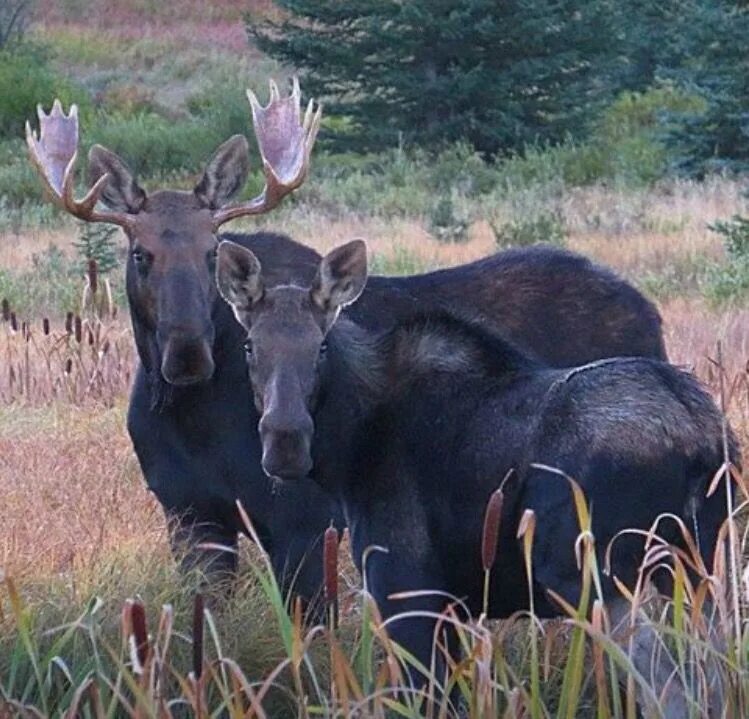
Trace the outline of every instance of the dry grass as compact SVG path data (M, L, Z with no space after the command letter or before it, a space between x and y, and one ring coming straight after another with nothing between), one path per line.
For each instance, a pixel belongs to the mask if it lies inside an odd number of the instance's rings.
M115 318L88 305L80 343L54 319L50 335L45 335L37 317L28 333L10 331L7 323L0 324L0 497L3 519L0 531L0 567L21 592L24 610L39 625L33 639L44 647L97 596L104 602L96 641L117 645L117 616L126 597L138 594L146 600L150 613L163 602L176 602L179 609L173 621L180 634L189 624L185 587L174 576L160 508L145 487L124 429L127 393L135 362L130 331L124 317ZM718 399L720 390L715 361L720 341L727 378L727 409L732 425L746 447L749 442L749 388L746 365L749 349L749 310L737 308L714 309L695 293L661 303L669 354L674 362L693 368ZM452 265L480 257L493 249L493 237L487 223L476 222L467 243L452 245L435 242L419 219L388 221L375 217L332 220L300 204L267 223L323 251L350 237L365 236L382 266L400 270ZM687 216L676 230L657 223L628 233L577 226L568 243L636 279L644 272L664 272L685 258L720 256L720 242L704 228L716 213L726 216L742 207L734 187L727 185L701 202L694 186L679 202ZM216 620L221 643L210 650L212 657L224 652L236 659L246 681L269 678L280 665L279 684L297 689L294 665L284 658L284 625L298 654L305 631L276 619L274 600L262 591L255 575L249 572L231 607ZM478 658L494 643L501 643L501 655L518 675L492 699L493 707L505 706L506 697L517 710L507 716L523 716L539 699L530 687L527 624L510 621L489 633L480 625L472 635ZM539 641L542 700L552 705L569 661L572 629L557 623L531 641ZM72 224L58 230L29 233L0 244L2 266L29 266L31 255L51 242L66 246L74 235ZM351 636L363 632L365 605L351 588L342 595L342 650L351 662ZM0 593L0 646L18 653L18 619L5 593ZM60 655L73 664L74 686L85 686L91 645L76 643ZM336 651L324 644L319 632L306 639L323 687L329 687L323 656ZM186 683L188 640L181 634L178 648L172 649L168 666ZM605 196L595 187L569 202L570 219L594 198L604 204ZM660 190L648 199L646 218L664 213L671 193ZM98 676L133 671L126 653L112 665L97 669ZM214 701L223 676L217 667L208 674ZM28 392L17 379L10 381L10 368L31 378ZM342 566L348 588L357 585L349 563ZM101 351L107 339L118 348L103 361ZM243 562L257 568L259 557L253 552ZM284 713L296 714L294 700L286 700ZM377 657L387 653L387 646L375 641ZM73 377L66 374L67 359L75 360ZM94 330L94 345L88 344L86 328ZM343 655L336 655L342 672L346 673ZM339 707L339 716L356 715ZM592 703L582 713L593 714Z

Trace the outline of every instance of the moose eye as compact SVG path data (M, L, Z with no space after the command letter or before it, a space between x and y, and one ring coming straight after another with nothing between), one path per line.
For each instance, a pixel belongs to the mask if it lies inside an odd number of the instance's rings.
M139 248L134 248L131 253L134 262L138 265L142 264L146 261L146 257L144 252Z
M328 346L326 341L323 341L321 344L319 349L319 353L320 357L324 356L327 352Z
M247 339L243 344L243 347L245 352L248 357L252 355L253 349L251 340Z

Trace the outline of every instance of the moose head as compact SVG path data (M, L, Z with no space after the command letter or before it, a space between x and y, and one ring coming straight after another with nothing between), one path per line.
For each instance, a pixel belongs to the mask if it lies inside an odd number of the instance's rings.
M262 467L267 475L284 479L304 478L312 468L311 442L314 429L313 419L325 357L325 339L343 307L356 301L364 289L367 278L367 252L364 240L354 240L333 250L321 260L315 278L309 287L290 285L266 286L260 262L251 251L235 243L224 241L219 245L216 275L219 292L232 307L237 319L247 332L246 348L249 373L256 409L261 417L258 426L262 447Z
M232 202L232 197L244 186L249 170L248 142L242 135L233 136L218 148L192 191L159 190L148 194L138 183L122 159L102 146L94 145L89 152L88 173L91 188L81 200L74 198L75 167L78 143L78 116L75 104L66 116L58 99L48 115L38 108L40 128L38 136L27 123L26 133L30 157L53 201L68 213L84 221L116 224L124 229L129 245L126 279L128 299L142 359L173 385L186 385L208 380L214 373L213 348L215 329L211 311L216 297L214 273L218 243L217 230L223 223L239 217L266 213L304 182L322 111L310 101L302 119L299 84L295 78L290 96L281 97L277 85L271 80L269 105L262 107L253 92L247 91L266 182L262 193L248 202Z

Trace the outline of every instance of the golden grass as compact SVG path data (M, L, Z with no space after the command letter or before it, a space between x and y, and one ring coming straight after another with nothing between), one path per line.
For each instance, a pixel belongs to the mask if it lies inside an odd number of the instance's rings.
M173 574L161 509L144 484L124 428L128 383L109 382L100 395L48 393L60 373L59 367L50 375L45 362L52 342L35 329L35 341L27 344L18 333L0 340L13 343L13 357L19 363L28 344L34 376L52 378L29 396L5 393L5 404L0 404L0 572L15 579L43 631L71 620L93 593L104 598L110 630L124 599L138 592L153 602L174 601L183 588ZM705 228L708 222L741 209L741 201L731 184L707 193L703 204L696 190L682 191L673 205L683 213L677 229L656 223L629 233L615 233L576 226L568 245L620 270L635 280L646 272L663 272L677 264L721 256L720 242ZM740 307L712 308L696 293L661 303L668 352L673 362L693 368L718 400L719 384L715 361L720 341L727 375L727 412L740 441L749 446L749 388L746 363L749 356L749 309ZM448 266L480 257L493 250L494 242L488 223L478 220L468 242L457 245L441 244L431 237L420 220L349 217L334 221L299 205L266 223L324 251L356 235L368 238L372 252L398 267L405 256L418 267ZM280 641L267 600L258 601L257 583L248 575L229 614L217 618L225 632L225 644L250 678L267 676L278 661ZM56 231L27 232L18 237L0 238L0 267L28 267L32 254L52 242L68 248L75 230L69 223ZM570 629L556 624L541 637L541 680L549 686L558 685L567 657ZM526 629L508 622L491 641L501 642L513 661L522 662L528 647ZM351 634L360 618L361 605L346 591L342 597L343 629ZM0 599L0 645L17 631L5 596ZM664 214L672 192L661 189L646 199L648 217ZM106 325L107 336L118 336L122 346L132 343L127 322L122 313ZM605 203L606 194L593 187L569 201L573 209L593 201ZM121 371L132 377L135 357L121 349ZM348 587L357 586L349 561L342 566ZM519 683L513 701L525 707ZM7 366L0 365L0 384L7 379ZM258 225L238 222L239 228L252 229Z

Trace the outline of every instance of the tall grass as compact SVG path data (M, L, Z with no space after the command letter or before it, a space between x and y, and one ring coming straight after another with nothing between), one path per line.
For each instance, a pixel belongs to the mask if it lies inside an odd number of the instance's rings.
M172 591L175 604L136 599L123 602L119 622L111 598L93 596L69 611L65 621L54 627L38 626L39 609L28 602L12 577L3 576L0 697L9 713L23 716L138 717L179 717L186 708L191 716L412 717L547 717L631 717L638 702L647 717L660 715L669 688L636 667L634 644L614 626L600 595L600 574L587 504L573 481L570 496L577 509L581 532L577 547L582 586L580 605L571 607L558 597L565 618L549 625L530 612L495 624L482 616L468 623L450 606L440 619L456 628L465 657L458 663L448 656L448 676L443 678L426 669L424 687L412 687L406 679L410 656L391 641L367 590L347 590L340 599L345 608L341 623L307 626L299 606L285 604L264 552L255 552L250 569L253 576L226 605L209 598L215 609L206 609L199 594L190 609L190 590L175 590L174 579L154 574ZM674 681L684 690L693 717L705 716L709 700L724 717L744 717L749 709L747 610L741 583L746 547L735 518L746 502L743 493L723 531L730 550L718 553L714 567L705 567L686 529L687 551L666 546L658 538L656 525L649 534L647 555L634 591L620 588L629 605L627 625L652 631L659 639L653 650L667 657ZM673 568L673 595L656 603L647 591L647 575L667 563ZM535 515L527 511L517 532L531 582ZM334 602L337 581L330 577L337 556L327 555L327 602ZM274 644L261 650L247 624L265 621L265 641ZM740 483L736 472L728 467L715 480ZM244 660L231 652L243 643ZM438 656L444 650L436 637L434 651Z

